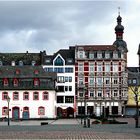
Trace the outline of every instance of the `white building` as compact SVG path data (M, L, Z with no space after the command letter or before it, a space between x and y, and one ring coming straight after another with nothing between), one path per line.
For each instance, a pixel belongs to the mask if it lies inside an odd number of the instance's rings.
M1 66L0 69L0 118L4 118L7 117L8 113L8 104L7 100L8 96L10 98L9 107L10 110L9 113L10 118L15 119L25 119L46 118L56 118L56 109L55 111L56 105L56 96L55 87L56 73L46 73L41 66Z
M74 50L70 48L71 49L64 49L60 50L53 55L48 55L44 56L44 60L43 67L46 72L57 72L57 80L56 84L57 94L57 105L56 103L57 109L57 116L60 117L74 117L74 109L75 91L75 67L74 62L75 64L74 58L75 54Z

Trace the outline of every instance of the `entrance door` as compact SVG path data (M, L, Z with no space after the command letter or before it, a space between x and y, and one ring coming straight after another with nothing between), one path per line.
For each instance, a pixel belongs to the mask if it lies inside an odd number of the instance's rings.
M24 111L23 114L23 119L29 119L29 112L28 111Z
M19 107L14 107L13 110L13 119L16 119L14 120L19 119Z

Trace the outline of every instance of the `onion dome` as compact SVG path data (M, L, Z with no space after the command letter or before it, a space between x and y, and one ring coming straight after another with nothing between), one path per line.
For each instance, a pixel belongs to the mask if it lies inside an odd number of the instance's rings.
M123 33L124 29L124 27L125 26L121 25L122 19L120 15L118 15L117 20L117 26L115 27L116 41L112 44L115 46L120 50L120 49L126 52L129 51L127 49L127 45L125 41L123 39L123 35L124 31Z

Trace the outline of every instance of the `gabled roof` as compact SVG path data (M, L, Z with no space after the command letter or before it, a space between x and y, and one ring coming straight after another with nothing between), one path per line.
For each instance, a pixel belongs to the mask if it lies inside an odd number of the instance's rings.
M53 61L57 56L58 55L60 54L65 61L66 66L67 64L70 65L74 65L75 54L75 50L73 49L60 49L60 50L52 55L48 55L44 56L44 64L51 65L53 64ZM69 64L67 60L69 59L72 59L73 61L74 62ZM50 60L50 62L46 62L46 60Z

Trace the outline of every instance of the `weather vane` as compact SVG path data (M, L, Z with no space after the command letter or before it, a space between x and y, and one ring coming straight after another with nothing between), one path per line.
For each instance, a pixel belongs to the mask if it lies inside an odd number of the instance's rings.
M120 15L120 7L118 7L118 15Z

